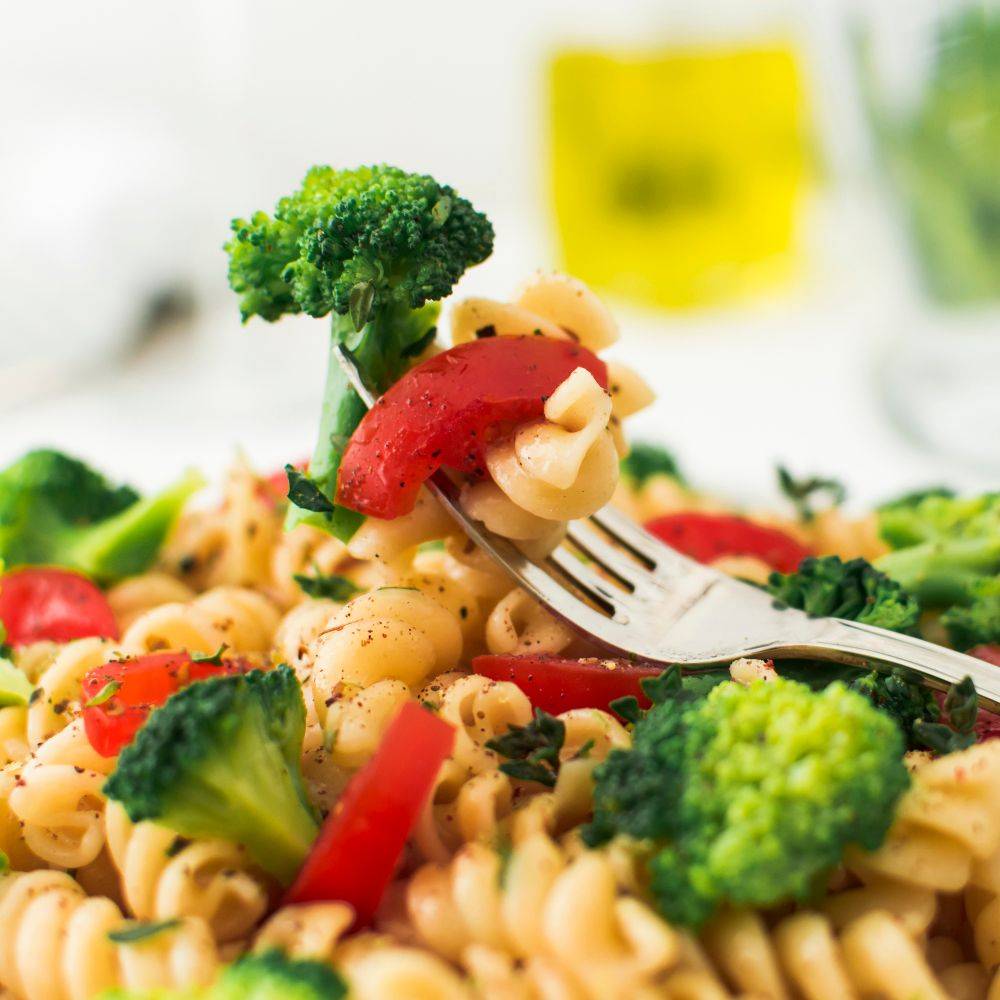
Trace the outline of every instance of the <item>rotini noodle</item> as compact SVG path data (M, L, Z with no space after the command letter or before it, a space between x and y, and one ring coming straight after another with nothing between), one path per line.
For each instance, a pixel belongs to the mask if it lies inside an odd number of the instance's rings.
M119 986L134 989L201 986L213 980L217 964L217 952L209 928L198 918L188 918L149 937L131 944L113 942L107 934L127 926L118 907L108 898L88 897L74 880L60 871L38 871L0 875L0 980L15 996L27 1000L86 1000L107 989Z
M247 936L268 909L270 882L251 865L243 851L236 845L216 840L189 841L151 822L133 824L118 803L111 802L106 809L106 833L109 850L120 875L123 897L130 913L142 920L162 920L177 917L198 917L206 921L219 943L238 940Z

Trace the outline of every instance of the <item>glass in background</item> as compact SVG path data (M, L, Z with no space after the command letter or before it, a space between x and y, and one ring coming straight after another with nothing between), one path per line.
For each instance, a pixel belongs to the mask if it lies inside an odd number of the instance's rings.
M884 382L892 412L905 431L924 445L982 465L1000 466L1000 47L1000 4L976 2L882 2L866 6L853 24L861 88L873 139L911 265L912 301L884 370Z
M746 37L726 37L726 28L696 39L664 30L658 43L643 36L633 44L568 44L555 51L549 66L549 137L552 193L564 266L595 286L640 303L669 308L688 308L736 301L786 286L798 267L800 210L811 172L806 91L799 52L792 36L783 27L765 28Z

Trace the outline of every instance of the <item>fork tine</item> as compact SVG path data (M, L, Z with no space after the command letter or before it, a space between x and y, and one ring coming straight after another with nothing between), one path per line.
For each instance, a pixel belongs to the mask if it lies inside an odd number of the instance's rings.
M646 531L623 513L609 506L605 506L588 518L615 541L627 548L660 582L670 584L678 577L706 569L675 550Z
M629 617L621 603L627 594L596 573L593 569L564 547L559 547L548 558L568 580L598 604L606 609L613 620L623 624L629 622Z
M634 591L650 584L658 584L652 576L646 562L630 557L624 550L608 541L606 535L594 527L588 519L570 522L566 533L570 541L596 562L600 566Z

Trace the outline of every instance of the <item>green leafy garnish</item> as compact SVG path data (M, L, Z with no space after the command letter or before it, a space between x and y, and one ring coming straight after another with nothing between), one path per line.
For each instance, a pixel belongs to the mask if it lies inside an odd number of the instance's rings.
M111 700L121 687L121 682L114 680L110 680L91 698L85 702L83 707L88 708L101 706Z
M776 472L779 486L782 492L793 504L800 519L805 522L812 521L816 515L812 505L815 497L825 495L832 507L840 506L846 498L846 487L837 480L815 476L800 479L796 479L785 466L777 465Z
M504 773L518 780L533 781L550 788L554 787L559 769L559 755L565 741L565 724L559 719L536 707L533 720L524 726L512 726L504 735L487 741L485 747L508 759L498 768Z
M132 944L148 940L155 936L180 926L181 921L178 917L159 921L131 921L121 928L109 931L107 935L108 940L117 944Z
M317 570L314 575L296 574L293 579L308 596L315 598L325 598L344 603L357 594L361 593L361 589L346 577L334 574L324 575Z
M920 720L914 724L914 735L928 748L940 756L968 748L976 742L974 728L978 713L978 699L976 689L970 676L950 686L944 701L944 709L949 724L937 723Z

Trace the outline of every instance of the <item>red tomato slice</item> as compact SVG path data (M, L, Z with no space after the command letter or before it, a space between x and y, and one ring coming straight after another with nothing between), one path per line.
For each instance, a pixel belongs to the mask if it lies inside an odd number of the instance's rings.
M119 630L112 611L102 591L86 577L78 573L55 567L26 567L0 575L0 619L6 630L7 642L15 646L43 640L66 642L79 638L95 636L118 639Z
M607 710L611 701L622 696L635 696L644 708L651 704L642 691L640 684L641 679L655 677L662 673L663 667L637 663L622 659L567 659L546 655L482 655L474 658L472 665L474 672L498 681L512 681L527 695L533 706L552 714L578 708L596 708Z
M225 660L221 664L193 661L187 651L148 654L131 660L112 661L89 671L82 682L84 704L104 692L108 685L118 685L106 700L83 709L84 726L90 744L96 752L105 757L115 757L131 740L144 723L153 709L165 703L169 697L188 684L215 676L246 671L254 667L240 658Z
M504 336L469 342L432 357L403 375L365 416L348 443L339 471L337 503L362 513L388 520L412 511L419 487L442 465L473 475L484 475L483 448L517 424L541 417L546 398L578 367L584 367L607 389L607 367L591 352L575 343L537 336L514 337Z
M777 529L760 525L741 517L723 514L696 512L683 512L656 518L646 524L646 529L677 551L702 563L709 563L722 556L734 555L756 557L782 573L795 572L801 560L813 554L793 538Z
M354 910L357 925L369 924L393 875L401 853L434 786L440 767L453 750L455 734L452 726L413 702L404 705L390 726L374 756L351 780L328 818L284 902L291 904L338 900L348 902Z

